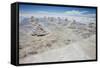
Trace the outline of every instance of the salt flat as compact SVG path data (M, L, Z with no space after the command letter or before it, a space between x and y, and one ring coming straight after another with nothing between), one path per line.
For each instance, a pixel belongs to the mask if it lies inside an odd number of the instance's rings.
M95 54L96 54L95 50L96 52L96 47L94 45L95 40L94 42L90 40L96 37L94 36L92 36L92 37L82 41L81 42L73 43L67 46L60 48L54 49L44 52L40 54L35 55L31 55L21 60L20 59L20 63L33 63L46 62L50 62L65 61L71 61L84 60L88 60L95 59L96 58ZM86 41L89 40L88 42Z
M96 34L95 26L96 26L94 21L92 21L92 23L87 21L87 24L86 21L84 21L82 23L72 18L73 19L68 19L68 17L63 18L59 19L61 18L50 17L49 19L44 17L40 18L31 17L24 20L24 22L20 23L20 30L19 34L20 38L19 39L19 62L22 63L32 63L49 62L66 61L84 60L91 60L96 59L96 39L95 32ZM80 19L80 17L77 17L77 19ZM84 22L86 23L83 23Z

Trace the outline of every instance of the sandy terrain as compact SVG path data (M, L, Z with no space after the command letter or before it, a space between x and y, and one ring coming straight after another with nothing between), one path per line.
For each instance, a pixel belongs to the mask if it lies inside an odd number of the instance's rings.
M68 61L83 60L88 60L95 59L96 58L95 53L96 55L96 49L95 51L96 47L93 45L95 45L94 42L96 41L90 40L95 38L95 36L92 36L91 38L81 41L82 42L73 43L67 46L60 48L54 49L44 52L40 54L35 55L31 55L21 60L20 59L20 63L32 63L45 62L49 62L64 61ZM84 43L88 43L87 44L84 45ZM87 41L88 39L88 42Z
M20 35L19 56L19 62L22 63L31 63L48 62L65 61L83 60L95 59L96 58L95 53L96 55L96 46L95 28L95 22L86 24L75 21L77 20L71 19L73 20L67 19L66 21L63 19L59 20L59 19L52 18L46 19L39 18L39 22L38 19L38 18L34 20L34 19L32 16L30 20L30 18L25 21L23 25L23 20L22 23L20 25L20 30L19 37Z

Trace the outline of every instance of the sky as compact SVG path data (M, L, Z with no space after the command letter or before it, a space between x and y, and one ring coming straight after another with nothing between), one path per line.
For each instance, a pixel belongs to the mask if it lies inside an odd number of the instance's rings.
M72 15L91 15L92 16L96 14L96 9L94 8L86 8L72 7L66 7L54 6L50 6L36 5L22 4L20 4L19 7L19 13L22 14L30 14L34 13L37 14L35 13L49 14L59 14Z

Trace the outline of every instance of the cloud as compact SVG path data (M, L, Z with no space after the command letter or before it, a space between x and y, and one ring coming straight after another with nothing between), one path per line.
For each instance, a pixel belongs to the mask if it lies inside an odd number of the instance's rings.
M89 11L80 11L76 10L70 10L72 11L67 11L63 12L66 14L73 15L81 15L88 12Z
M76 10L72 10L70 11L65 11L64 13L67 15L78 16L91 17L95 17L97 15L93 13L88 13L88 11L80 11Z
M75 15L81 15L88 12L89 11L80 11L76 10L72 10L70 11L65 11L64 14ZM37 11L37 13L50 14L57 14L56 12L52 12L44 11ZM58 14L63 14L64 13L60 13Z

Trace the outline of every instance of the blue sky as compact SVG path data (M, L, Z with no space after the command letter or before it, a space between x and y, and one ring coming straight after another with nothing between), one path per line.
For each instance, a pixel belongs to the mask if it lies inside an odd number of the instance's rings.
M30 5L20 4L19 7L19 12L22 13L54 13L58 14L56 13L67 14L96 14L96 9L94 8L81 8L77 7L79 8L73 7L64 7L54 6L50 6L36 5Z

